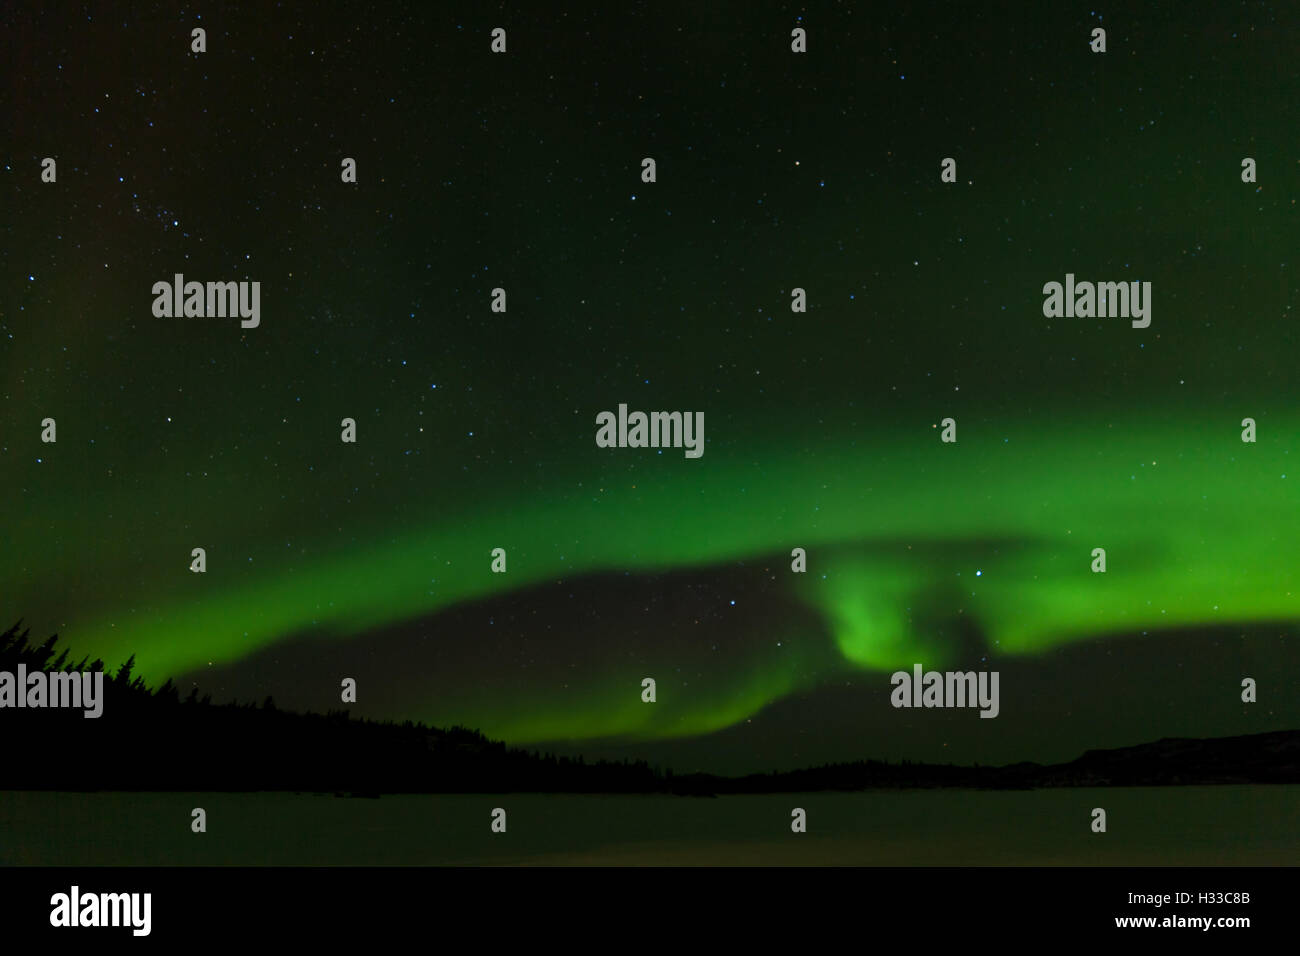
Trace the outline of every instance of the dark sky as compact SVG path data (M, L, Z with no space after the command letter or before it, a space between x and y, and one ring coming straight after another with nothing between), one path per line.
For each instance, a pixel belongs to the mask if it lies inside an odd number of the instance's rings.
M335 707L341 677L359 679L358 714L475 726L504 740L731 770L880 755L961 761L1044 759L1171 734L1221 735L1296 726L1297 506L1294 298L1300 29L1287 4L1167 3L1113 14L1089 5L717 4L376 4L83 5L4 11L0 116L4 205L0 279L0 468L3 611L114 665L133 652L144 675L286 706ZM914 665L1001 669L1002 716L890 708L889 673ZM705 453L596 446L596 415L628 408L704 412ZM155 317L151 287L179 272L191 281L260 281L261 320ZM1077 279L1152 283L1152 322L1043 316L1043 285ZM1258 705L1239 701L1244 676L1262 681ZM793 28L808 29L808 53L790 52ZM1107 548L1107 574L1091 573L1092 548ZM808 573L791 572L792 548L808 550ZM641 702L641 678L658 680L656 704ZM1242 157L1258 161L1258 183L1241 181ZM492 28L507 30L507 53L490 52ZM357 160L357 183L340 182L342 158ZM190 52L192 28L207 29L207 52ZM206 573L189 572L192 548L206 549ZM957 183L939 181L944 157L957 160ZM40 182L43 158L57 159L57 182ZM357 443L339 441L343 418L357 421ZM808 312L791 312L792 288L806 289ZM1088 50L1093 28L1106 29L1107 52ZM938 440L945 417L957 421L957 443ZM642 158L657 160L657 182L641 182ZM1243 418L1258 422L1258 442L1241 442ZM490 571L495 547L507 550L507 573ZM44 418L56 419L57 443L40 441Z

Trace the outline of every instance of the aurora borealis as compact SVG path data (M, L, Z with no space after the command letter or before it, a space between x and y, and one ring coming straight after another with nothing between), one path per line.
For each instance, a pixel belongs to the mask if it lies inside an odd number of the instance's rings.
M1207 735L1295 726L1294 621L1300 618L1293 256L1300 167L1287 139L1299 91L1290 33L1268 12L1195 3L1123 24L1090 12L962 13L938 29L921 9L833 11L723 3L534 19L523 13L409 6L392 20L243 12L211 25L208 53L187 52L193 12L64 23L16 17L4 51L34 80L9 85L5 262L0 310L0 486L6 501L0 569L6 613L114 666L132 653L143 676L318 709L336 706L339 677L358 676L360 715L472 726L511 743L646 749L679 740L700 764L810 759L772 749L737 756L725 737L773 706L797 707L828 758L943 747L1019 760L1054 755L1044 738L1090 739L1029 689L1035 662L1078 651L1057 696L1113 712L1113 742L1144 742L1186 719ZM998 728L890 729L893 712L856 713L825 688L864 685L883 701L896 668L977 666L984 659L1006 669ZM619 405L704 411L706 454L596 447L596 414ZM1153 283L1152 323L1043 316L1042 285L1066 274ZM153 317L151 285L177 274L262 283L261 322ZM1116 648L1160 647L1169 683L1147 698L1120 694ZM1246 674L1262 680L1260 711L1245 717L1235 688ZM1110 31L1110 51L1091 55L1086 36L1099 23ZM790 55L789 29L809 28L809 54ZM487 34L507 28L511 52L492 56ZM1241 157L1259 160L1259 184L1240 182ZM58 184L38 180L43 156L59 159ZM358 183L338 181L342 156L357 157ZM958 183L939 182L939 160L957 158ZM639 700L644 676L660 683L654 707ZM207 572L189 573L191 548L207 549ZM789 311L793 287L808 290L808 313ZM357 420L357 444L338 441L342 418ZM658 182L640 181L642 157L657 158ZM959 440L941 444L937 425L951 415ZM789 570L794 547L808 550L807 574ZM507 313L488 310L496 286L509 292ZM58 421L58 443L40 443L45 417ZM1089 571L1094 547L1106 548L1107 573ZM495 547L507 550L508 572L490 573ZM1258 422L1258 442L1240 440L1245 417Z

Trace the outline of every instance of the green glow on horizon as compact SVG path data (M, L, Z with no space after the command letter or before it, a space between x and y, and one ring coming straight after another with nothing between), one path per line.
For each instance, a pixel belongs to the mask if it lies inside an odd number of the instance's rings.
M811 667L792 667L788 655L731 662L735 678L714 680L705 691L651 709L629 700L623 680L584 689L581 701L561 700L546 688L503 701L473 694L430 702L427 713L390 716L475 726L514 742L619 736L658 738L713 731L750 716L767 704L826 678L825 669L891 671L915 662L941 666L952 650L933 622L965 618L977 625L997 654L1032 654L1074 639L1177 626L1300 618L1298 501L1280 436L1296 433L1300 419L1272 420L1257 445L1243 444L1230 414L1212 434L1203 424L1213 416L1180 409L1103 419L1063 418L1053 427L962 425L955 446L899 430L860 441L826 441L813 456L781 453L782 441L769 435L764 468L712 447L700 461L647 462L634 478L593 496L563 478L503 515L488 502L405 521L349 547L309 556L279 556L268 546L243 563L225 543L209 548L207 575L189 575L180 546L167 569L145 577L136 568L119 572L108 559L92 570L130 598L95 602L61 630L74 651L116 662L134 652L139 672L152 682L214 662L233 662L295 633L314 631L345 635L414 618L477 597L598 571L668 569L782 554L793 594L817 610L840 656L825 659L813 648L800 652ZM51 565L31 576L59 579L57 560L31 541L9 553L6 576L14 575L16 555ZM508 551L508 574L489 573L490 550L500 545ZM789 574L789 550L808 548L808 574ZM1107 549L1107 574L1090 573L1093 547ZM52 592L29 620L38 626L61 598ZM236 509L238 494L219 508Z

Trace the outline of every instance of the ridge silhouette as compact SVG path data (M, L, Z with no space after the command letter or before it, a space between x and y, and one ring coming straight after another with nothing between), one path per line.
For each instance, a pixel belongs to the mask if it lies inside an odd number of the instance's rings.
M29 671L105 671L102 717L87 720L82 709L4 708L0 713L6 759L0 762L0 790L224 791L303 791L372 796L388 793L515 792L729 794L833 790L939 788L1020 789L1047 787L1300 783L1300 729L1212 739L1171 738L1132 747L1090 751L1065 764L1018 763L999 767L961 766L868 760L730 778L701 772L678 776L643 761L592 761L515 749L466 727L435 728L419 723L353 719L345 708L320 714L281 711L269 696L261 702L215 704L195 686L183 701L171 678L154 690L133 674L134 654L111 677L100 659L71 663L67 649L56 651L57 634L36 645L19 621L0 635L0 670L15 673L20 662Z

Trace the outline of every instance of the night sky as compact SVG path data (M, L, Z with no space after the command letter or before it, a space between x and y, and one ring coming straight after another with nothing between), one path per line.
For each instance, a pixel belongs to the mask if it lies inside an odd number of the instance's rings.
M510 743L729 771L871 757L984 761L1046 760L1171 735L1218 736L1297 727L1300 522L1294 273L1300 172L1300 24L1286 3L1166 3L1130 14L1079 4L937 6L747 2L602 4L603 10L486 3L126 5L4 10L0 104L4 240L0 245L0 611L115 667L131 653L145 678L285 707L338 708L340 679L358 679L357 715L469 725ZM891 709L889 673L914 665L1001 671L1001 715ZM619 407L705 413L705 452L596 447L596 414ZM151 286L179 274L196 281L261 281L261 320L154 317ZM1043 284L1080 280L1152 282L1151 327L1116 318L1045 318ZM1244 676L1261 682L1257 705L1239 700ZM207 549L207 573L189 572L192 548ZM641 678L658 680L658 702L641 702ZM790 52L793 28L808 30L808 53ZM808 573L791 572L793 547L807 548ZM192 28L207 29L207 53L190 52ZM342 158L357 159L357 183L340 182ZM507 53L490 52L492 28L507 30ZM957 183L939 181L944 157L957 159ZM1258 161L1258 183L1241 181L1242 158ZM340 442L342 418L356 419L357 443ZM1089 51L1093 28L1107 30L1107 53ZM57 159L57 183L40 182L44 157ZM1094 547L1107 549L1107 573L1090 572ZM807 313L791 312L792 288L807 290ZM57 420L57 444L40 441L44 418ZM642 158L657 160L657 182L641 182ZM957 443L939 441L945 417L957 421ZM490 572L495 547L507 550L507 573ZM1244 417L1257 421L1258 442L1241 442Z

